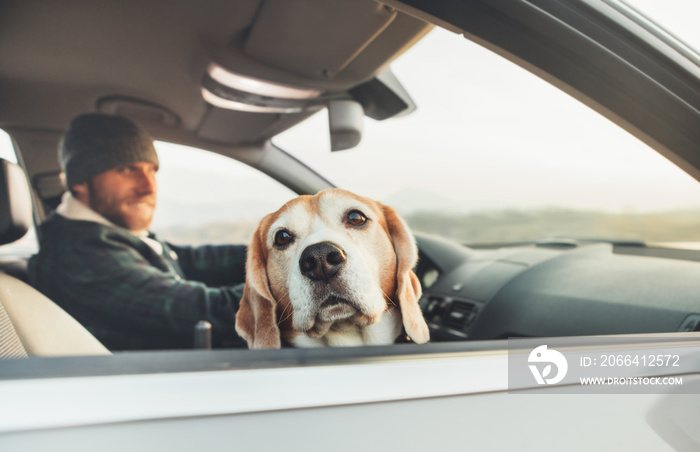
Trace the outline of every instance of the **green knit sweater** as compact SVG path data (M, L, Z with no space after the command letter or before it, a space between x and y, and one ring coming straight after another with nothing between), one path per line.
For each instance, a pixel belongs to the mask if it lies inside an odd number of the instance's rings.
M89 221L71 220L55 213L41 225L40 252L29 260L29 282L69 313L111 350L192 348L194 325L200 320L211 321L214 347L244 347L245 343L234 331L235 316L242 293L246 247L241 245L182 247L162 242L163 253L159 254L141 239L126 230Z

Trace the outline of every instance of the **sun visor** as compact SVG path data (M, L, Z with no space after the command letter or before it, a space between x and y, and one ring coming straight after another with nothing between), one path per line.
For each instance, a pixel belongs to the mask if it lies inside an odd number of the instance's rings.
M332 1L306 0L265 0L244 45L244 52L259 62L306 77L328 79L333 77L344 68L390 24L396 16L396 11L372 0L336 0Z

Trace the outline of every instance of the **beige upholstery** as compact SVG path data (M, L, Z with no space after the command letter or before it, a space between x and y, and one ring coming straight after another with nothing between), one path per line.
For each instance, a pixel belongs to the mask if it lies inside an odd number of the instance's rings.
M0 358L19 358L31 356L105 355L110 353L103 345L72 317L38 291L17 278L0 271ZM14 163L0 158L0 245L10 243L23 237L33 224L31 199L26 177L22 169Z
M21 344L29 356L103 355L111 353L81 325L63 310L39 292L30 286L15 278L0 272L0 305L4 310Z

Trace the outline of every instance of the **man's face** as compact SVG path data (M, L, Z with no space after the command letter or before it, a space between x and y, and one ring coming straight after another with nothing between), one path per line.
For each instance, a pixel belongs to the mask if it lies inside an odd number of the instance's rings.
M89 183L81 184L87 193L87 199L79 194L78 198L98 213L113 223L133 231L139 231L146 230L150 227L156 203L157 186L155 177L157 169L153 163L139 162L118 167L102 173L94 177Z

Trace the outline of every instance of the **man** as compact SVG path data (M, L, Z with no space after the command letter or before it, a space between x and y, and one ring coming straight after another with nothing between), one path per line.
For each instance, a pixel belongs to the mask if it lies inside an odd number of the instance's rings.
M233 245L182 247L159 241L149 231L156 203L157 184L155 178L159 163L152 138L126 118L100 114L85 114L73 119L58 150L68 189L57 209L40 227L41 239L40 252L31 258L29 264L30 282L74 317L111 350L192 348L195 323L206 319L212 324L213 346L246 346L234 331L235 317L242 290L234 285L244 283L245 246Z

